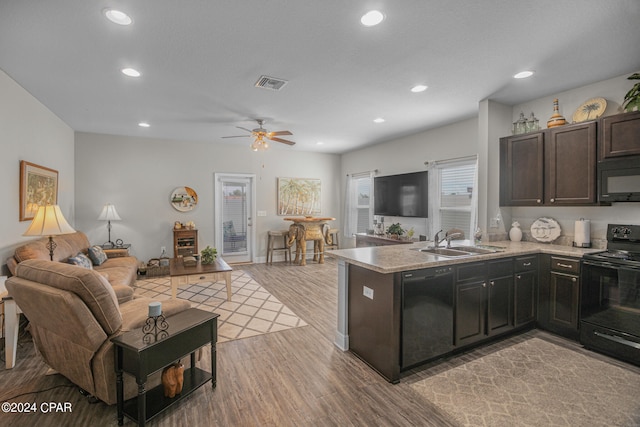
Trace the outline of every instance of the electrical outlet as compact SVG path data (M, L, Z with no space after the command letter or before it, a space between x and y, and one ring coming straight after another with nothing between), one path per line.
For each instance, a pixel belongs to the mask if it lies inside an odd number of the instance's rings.
M374 290L366 286L363 286L363 295L368 298L372 300L373 300L374 294Z
M499 224L499 219L497 218L491 218L490 221L490 228L497 228Z
M257 216L260 217L265 217L267 216L267 212L262 210L258 210L257 212Z
M162 254L163 253L166 253L166 248L165 246L161 246L160 250Z

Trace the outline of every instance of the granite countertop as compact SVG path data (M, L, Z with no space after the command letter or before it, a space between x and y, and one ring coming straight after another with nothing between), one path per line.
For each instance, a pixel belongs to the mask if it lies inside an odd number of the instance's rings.
M343 249L331 251L331 255L346 262L381 273L391 273L426 268L508 257L542 253L565 256L580 257L586 253L599 252L603 249L585 249L568 246L531 242L493 241L487 244L480 244L479 247L497 247L505 249L499 252L487 254L478 254L455 258L448 258L419 251L419 249L432 246L433 242L423 241L411 244ZM474 245L468 241L453 241L450 247Z

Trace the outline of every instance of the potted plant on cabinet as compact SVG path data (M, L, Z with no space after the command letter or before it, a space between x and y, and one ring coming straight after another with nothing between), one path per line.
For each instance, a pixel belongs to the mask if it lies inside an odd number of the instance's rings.
M392 224L388 227L387 232L390 238L395 239L399 239L399 238L404 232L403 228L401 227L400 223L394 223L396 224Z
M638 82L628 91L624 98L623 107L625 112L636 111L640 110L640 82ZM640 73L635 73L628 77L629 80L640 80Z

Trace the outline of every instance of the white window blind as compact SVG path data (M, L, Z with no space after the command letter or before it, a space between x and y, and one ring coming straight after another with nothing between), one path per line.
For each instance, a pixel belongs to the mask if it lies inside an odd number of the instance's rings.
M433 232L440 230L446 231L454 228L463 230L465 238L472 238L477 216L477 157L437 162L430 166L430 192L436 197L430 197L432 218L431 220Z

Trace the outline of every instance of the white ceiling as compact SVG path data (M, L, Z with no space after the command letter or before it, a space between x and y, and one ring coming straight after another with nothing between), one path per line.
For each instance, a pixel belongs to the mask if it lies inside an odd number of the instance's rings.
M265 119L268 131L291 130L296 146L277 145L277 150L300 150L339 153L476 116L479 101L487 98L511 105L640 70L640 1L636 0L292 0L57 0L53 1L0 0L0 68L77 131L249 145L250 138L220 139L224 136L245 134L235 127L257 128L253 119ZM127 12L135 22L126 28L106 21L101 11L108 6ZM279 92L253 87L261 74L289 81ZM373 8L381 10L387 18L377 27L363 27L359 21L361 14ZM137 68L143 75L137 79L127 78L118 71L125 66ZM515 80L512 75L526 68L537 72L531 79ZM416 84L428 84L429 90L416 94L409 91ZM147 120L152 126L144 130L136 124ZM377 116L387 119L383 124L372 123Z

